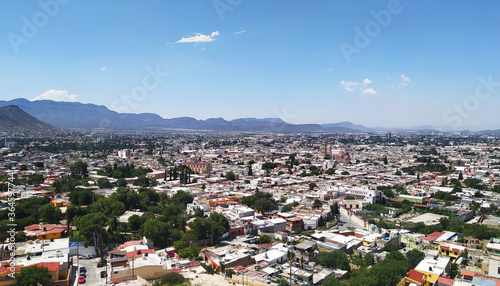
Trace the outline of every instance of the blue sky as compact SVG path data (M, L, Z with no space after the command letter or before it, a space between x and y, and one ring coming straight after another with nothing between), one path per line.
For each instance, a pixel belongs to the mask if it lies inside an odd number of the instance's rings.
M499 1L484 1L479 5L473 1L359 1L355 0L333 1L196 0L188 1L109 1L41 0L37 1L4 1L0 19L0 98L5 100L17 98L63 100L104 105L113 110L136 113L153 112L167 118L186 116L202 119L221 117L229 120L244 117L279 117L291 123L325 123L348 121L369 126L401 127L430 125L444 129L500 129L500 45L498 13L500 5Z

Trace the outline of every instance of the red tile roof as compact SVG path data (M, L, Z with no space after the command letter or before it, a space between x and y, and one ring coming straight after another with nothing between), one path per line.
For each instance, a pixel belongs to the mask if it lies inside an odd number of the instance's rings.
M42 263L37 263L36 266L41 267L47 267L49 272L57 272L59 270L59 266L60 266L59 262L40 262Z
M430 208L430 206L429 205L417 204L412 204L415 206L419 207L423 207Z
M463 276L470 276L474 277L475 276L475 272L463 270L461 272L462 277Z
M449 278L443 277L438 277L437 282L440 284L448 285L452 285L454 284L454 280Z
M138 240L134 241L128 241L118 246L115 250L121 250L129 246L136 245L140 245L142 241L143 240Z
M0 268L0 276L8 275L8 274L12 273L10 269L10 266L6 267L3 264ZM23 267L22 265L15 265L15 269L14 273L19 273Z
M155 250L153 249L141 249L141 254L146 254L144 253L153 254L155 253ZM138 251L140 250L136 250L136 251L127 252L127 257L136 256Z
M426 279L427 275L424 274L420 272L413 269L409 272L407 277L412 280L419 283L419 284L423 284Z
M30 232L34 232L37 236L51 234L60 233L64 232L67 228L67 225L57 224L48 224L44 225L40 224L34 224L25 227L25 230Z
M421 238L425 240L430 241L431 241L436 239L445 233L439 232L434 232L430 234L426 237L425 236L421 237Z

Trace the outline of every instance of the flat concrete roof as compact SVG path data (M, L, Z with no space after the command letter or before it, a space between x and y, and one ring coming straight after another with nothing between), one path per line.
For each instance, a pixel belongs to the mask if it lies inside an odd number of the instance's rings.
M440 224L439 220L443 217L447 217L447 216L429 213L426 213L419 216L413 218L407 221L409 221L415 223L423 222L424 223L427 225L433 225Z

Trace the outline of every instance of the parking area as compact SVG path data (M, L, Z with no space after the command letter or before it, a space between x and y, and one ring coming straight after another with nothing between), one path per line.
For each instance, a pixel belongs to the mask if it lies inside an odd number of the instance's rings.
M85 259L79 259L79 266L77 264L77 260L75 257L73 266L76 268L78 267L85 267L87 271L86 278L84 283L78 283L78 278L80 274L78 270L73 285L106 285L106 278L101 278L101 271L105 271L106 267L97 268L97 264L100 259L99 258ZM109 276L109 266L108 268L108 278Z

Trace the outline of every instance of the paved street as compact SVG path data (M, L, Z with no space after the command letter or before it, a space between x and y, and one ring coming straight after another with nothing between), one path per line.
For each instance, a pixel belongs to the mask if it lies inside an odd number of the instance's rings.
M348 230L348 227L354 227L358 229L363 229L365 228L361 226L352 221L349 217L343 214L341 214L340 219L344 222L342 226L339 225L339 229L342 230Z
M79 267L83 266L87 268L86 282L82 284L78 284L79 271L78 271L75 279L73 285L105 285L106 279L100 277L100 272L106 270L107 267L97 268L97 264L100 258L94 258L89 260L83 259L79 259ZM77 268L77 260L75 257L73 267ZM108 278L110 270L108 266Z

